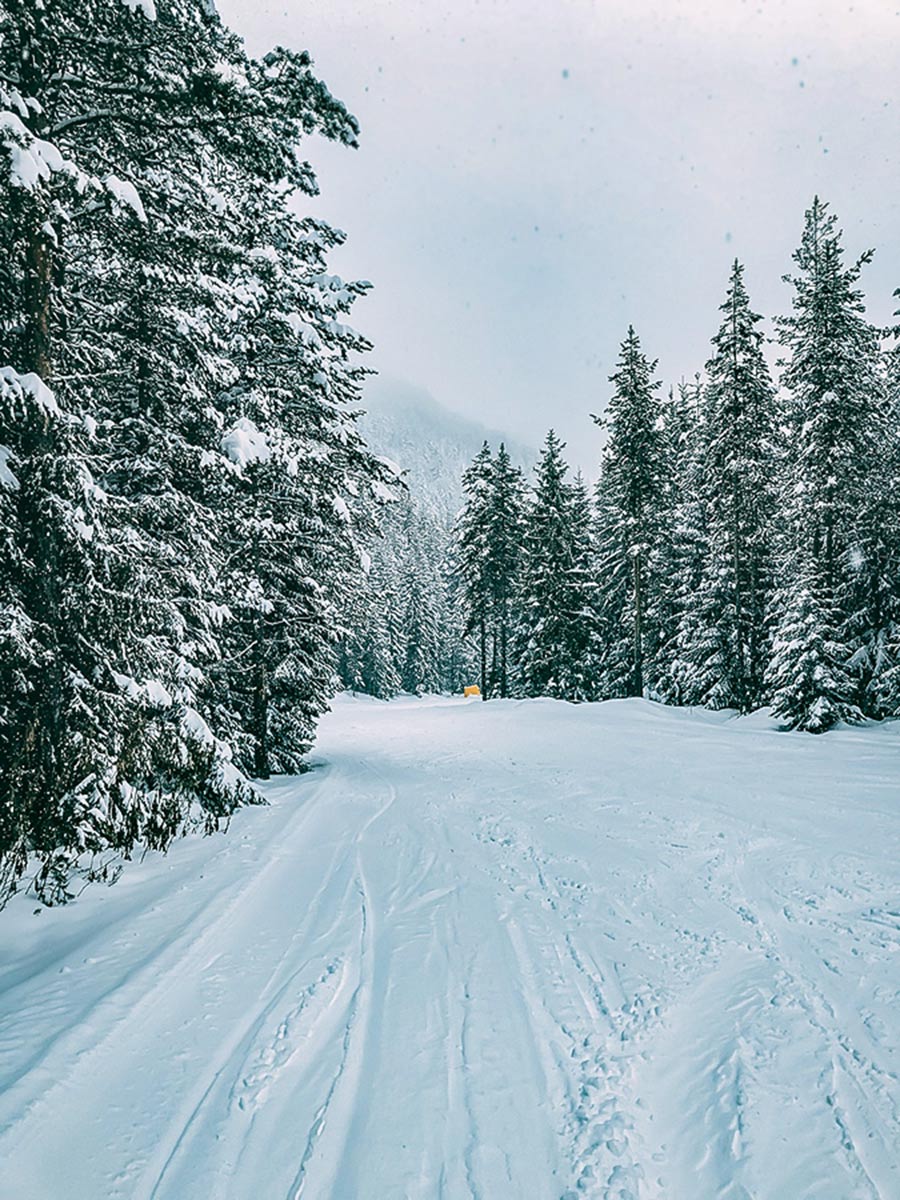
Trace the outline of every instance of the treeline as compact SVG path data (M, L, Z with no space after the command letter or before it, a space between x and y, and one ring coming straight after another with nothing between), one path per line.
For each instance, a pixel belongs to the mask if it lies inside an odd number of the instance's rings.
M187 826L213 827L253 795L245 776L299 769L333 682L341 618L362 575L358 542L393 481L388 470L371 458L354 427L366 344L344 318L366 286L329 275L326 256L344 235L298 211L291 198L316 194L316 178L297 147L312 133L352 147L357 123L315 75L308 55L280 48L254 61L203 0L3 0L0 4L0 363L0 638L0 905L33 861L36 891L47 900L64 898L77 863L96 876L137 845L162 847Z
M368 543L369 568L349 602L339 652L338 674L345 688L386 700L402 692L418 695L460 691L472 678L472 649L465 637L453 573L451 528L437 516L422 509L414 497L407 494L381 514L379 536Z
M479 647L484 695L546 695L578 700L647 695L666 702L750 711L767 703L787 726L820 733L838 723L900 712L900 349L882 347L891 333L868 324L858 279L871 253L848 265L835 218L818 198L806 214L802 242L794 257L792 312L776 322L781 355L779 387L769 374L760 319L751 307L739 262L734 265L705 374L662 399L655 369L631 328L622 347L603 424L608 434L595 495L590 497L579 479L568 480L560 442L549 434L531 491L502 448L494 457L486 445L465 476L467 503L457 529L457 565L468 629Z

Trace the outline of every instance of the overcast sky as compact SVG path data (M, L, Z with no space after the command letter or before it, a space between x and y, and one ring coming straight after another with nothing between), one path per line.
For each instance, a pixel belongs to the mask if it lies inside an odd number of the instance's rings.
M319 73L358 117L363 131L358 152L309 141L305 152L319 172L322 195L312 210L348 232L349 243L333 261L341 274L373 280L375 291L356 308L355 323L377 343L374 366L422 386L448 407L537 443L551 423L568 439L574 460L592 472L599 442L588 415L604 407L619 343L632 321L667 384L703 368L732 258L741 257L756 310L768 315L787 310L790 290L780 281L799 238L804 209L816 191L830 202L842 222L851 254L874 245L877 259L863 277L873 319L887 323L900 277L900 0L708 0L451 0L219 0L221 15L258 53L276 42L311 50Z

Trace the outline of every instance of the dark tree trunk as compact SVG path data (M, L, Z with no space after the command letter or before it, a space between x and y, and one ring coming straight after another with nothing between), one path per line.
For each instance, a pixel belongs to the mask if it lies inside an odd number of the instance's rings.
M487 671L487 636L486 621L483 613L480 620L480 657L481 679L481 696L483 701L486 701L488 688Z
M49 386L52 380L51 329L53 283L53 246L49 236L42 228L40 213L35 215L35 226L29 239L26 251L26 276L24 282L24 328L22 349L23 355L22 369L26 372L34 372Z
M637 697L643 696L643 584L640 555L636 554L633 559L634 622L633 627L633 671L632 694Z
M255 740L254 759L254 773L257 778L264 780L270 778L269 755L269 692L266 666L261 654L254 673L253 708L253 723Z

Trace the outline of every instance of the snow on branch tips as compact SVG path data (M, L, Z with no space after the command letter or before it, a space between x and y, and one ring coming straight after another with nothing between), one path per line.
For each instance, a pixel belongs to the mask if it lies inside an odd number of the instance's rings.
M122 4L128 9L133 12L140 12L147 20L154 21L157 15L154 0L121 0Z
M48 415L61 416L61 411L53 393L36 374L32 372L21 374L10 366L0 368L0 403L12 411L21 406L23 410L31 402Z
M10 184L31 191L42 181L47 181L56 172L73 171L72 164L68 163L56 146L49 142L34 136L15 112L7 110L0 113L0 141L9 155Z
M105 179L105 188L112 197L117 209L126 208L130 209L142 224L147 224L147 217L144 207L137 190L133 183L111 174Z
M223 437L221 443L222 450L232 464L242 471L251 464L268 461L271 457L272 451L267 438L249 418L241 417Z

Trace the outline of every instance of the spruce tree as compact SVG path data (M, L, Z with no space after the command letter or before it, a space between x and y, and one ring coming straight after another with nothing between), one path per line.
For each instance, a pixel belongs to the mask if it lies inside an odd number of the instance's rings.
M402 520L402 564L400 610L402 615L404 648L400 674L403 690L416 695L437 692L442 688L440 612L440 581L428 554L429 530L423 517L408 502Z
M789 726L819 732L842 720L857 720L860 715L860 683L851 660L859 647L861 631L850 627L855 564L864 553L859 546L859 521L866 508L883 446L883 394L878 372L877 334L865 318L863 297L857 285L864 265L872 259L869 251L848 267L844 264L840 230L827 205L817 198L807 212L801 245L794 255L797 273L787 278L794 288L793 313L778 322L783 346L789 355L782 380L790 395L789 425L791 446L783 492L785 531L781 554L781 581L773 606L778 619L770 678L774 710Z
M881 378L883 407L875 414L876 444L870 448L870 473L857 520L855 543L849 555L849 574L847 636L853 649L851 659L860 707L866 715L879 718L896 713L900 699L900 502L900 349L895 345L883 354Z
M594 418L610 432L603 456L597 492L599 595L606 644L601 685L604 696L643 696L646 682L645 662L653 656L658 643L658 620L656 612L661 586L650 564L659 539L663 499L664 462L657 383L652 379L657 364L646 359L634 328L629 328L615 373L609 378L615 388L604 419Z
M465 636L474 636L477 642L481 693L483 699L488 700L490 678L488 668L489 631L492 612L490 526L490 510L493 474L491 449L486 441L464 474L462 482L465 504L458 518L455 533L455 573L458 580L460 605L465 615Z
M761 318L751 310L740 263L735 261L722 307L723 321L713 341L714 354L707 364L701 463L697 480L703 512L705 541L700 579L685 617L694 645L686 652L691 668L686 688L694 701L714 708L731 707L747 712L762 702L769 647L768 619L773 579L775 497L773 483L778 463L778 412L758 326Z
M161 846L199 811L210 825L251 795L234 763L260 772L297 766L332 682L335 602L359 569L358 541L390 484L355 432L354 410L363 373L355 356L366 344L343 319L363 287L329 276L325 259L342 235L288 210L291 191L316 192L315 177L296 149L308 133L355 145L357 124L314 75L308 55L279 50L255 62L203 0L123 5L117 0L50 0L38 6L12 0L0 15L0 70L8 112L2 124L2 222L7 255L0 299L0 353L12 366L0 420L15 519L9 527L12 611L0 669L15 681L17 702L3 709L3 738L27 750L0 766L0 789L8 820L1 850L8 879L21 872L30 849L66 870L80 849L128 851L138 841ZM234 457L235 434L254 430L271 451L264 463ZM83 838L80 811L106 831ZM253 696L242 689L249 662ZM53 412L43 400L54 384Z
M502 442L490 469L486 531L488 599L492 630L492 658L490 676L490 690L503 698L510 696L513 671L511 644L516 615L514 610L522 559L522 540L524 528L525 485L521 469L513 464L505 446Z
M663 453L666 466L663 491L664 501L660 536L652 560L658 578L666 581L657 606L659 625L658 646L653 665L655 686L661 699L674 704L699 704L698 678L693 657L702 634L698 626L697 596L699 591L707 542L705 507L703 501L703 445L706 423L704 387L698 374L692 381L682 381L677 389L671 390L663 409Z
M552 430L548 433L536 471L534 493L526 512L523 559L518 599L517 656L520 685L527 696L548 696L571 700L590 699L594 684L596 634L590 536L591 516L584 481L568 482L568 468L562 456L564 445Z
M0 176L8 285L0 303L0 352L24 387L8 392L3 422L19 423L21 407L44 410L21 441L10 425L0 430L0 440L14 448L18 467L14 534L21 571L13 584L39 650L30 680L17 671L17 703L6 708L4 737L20 748L0 769L4 808L11 814L10 835L0 847L8 891L25 868L28 852L38 856L37 891L47 900L64 897L66 874L81 852L130 851L136 841L164 846L196 805L212 823L248 794L230 763L230 753L200 715L185 654L184 622L168 594L167 557L158 558L129 496L118 493L110 466L122 467L103 422L104 379L114 370L127 377L127 366L94 353L105 320L95 307L90 322L81 323L81 280L114 258L125 226L146 216L134 186L110 170L110 142L124 139L123 98L134 93L133 81L114 75L130 43L126 22L147 20L112 3L8 5L1 17L0 68L16 116L3 124L6 170ZM53 405L45 400L47 383L55 385Z

